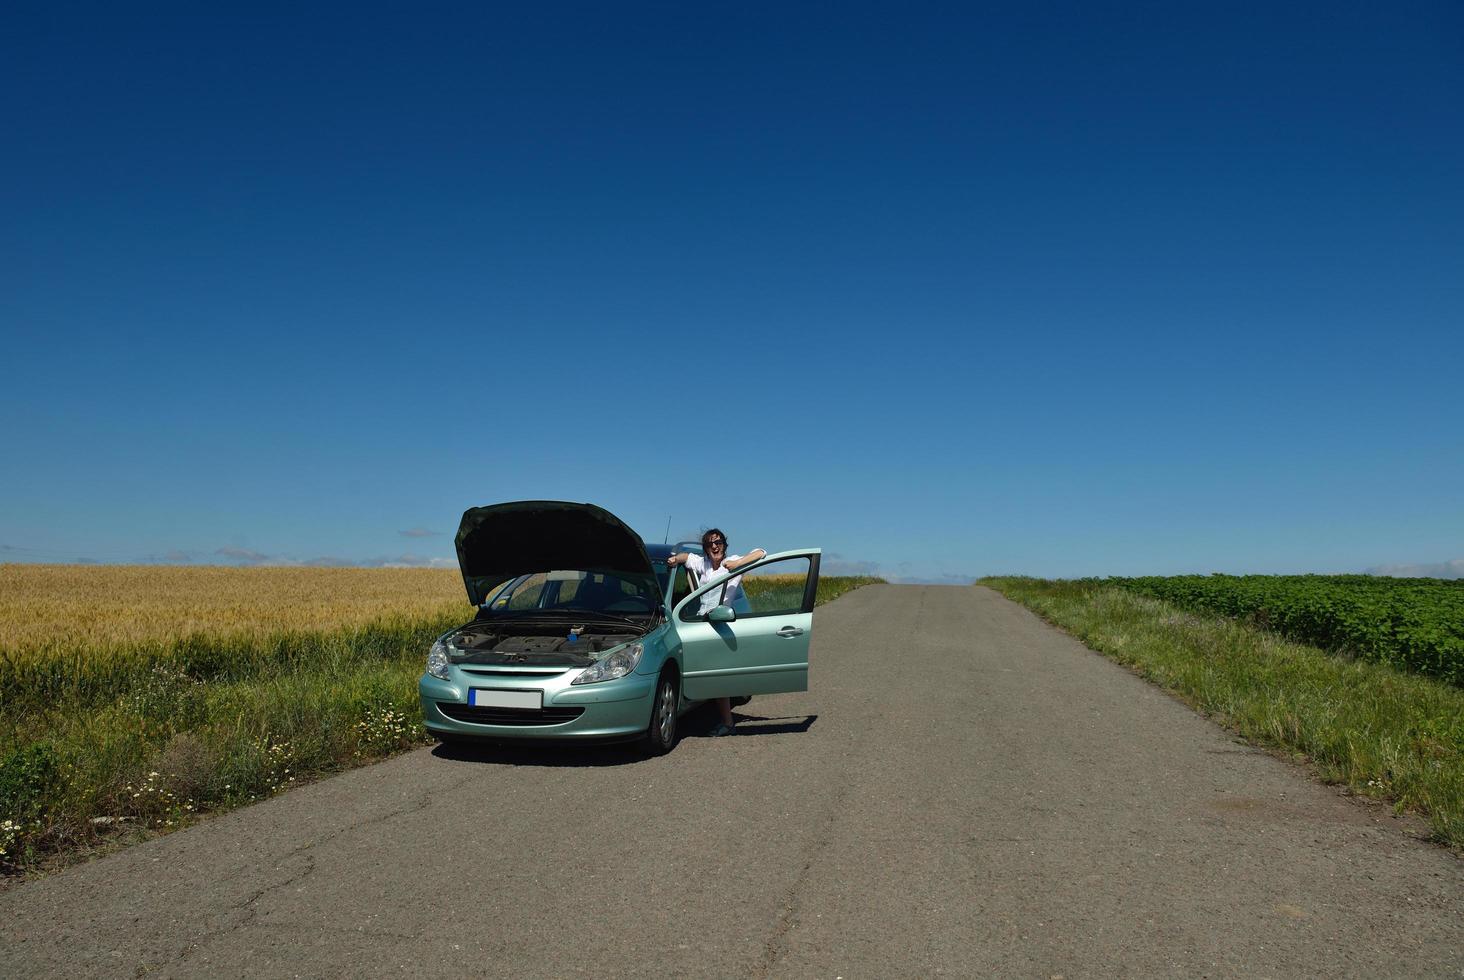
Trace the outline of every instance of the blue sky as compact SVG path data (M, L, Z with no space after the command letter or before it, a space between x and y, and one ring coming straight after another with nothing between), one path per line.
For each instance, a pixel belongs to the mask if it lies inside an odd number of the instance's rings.
M1464 9L1455 3L1331 4L673 5L21 5L0 37L5 151L0 157L0 560L425 562L452 558L451 534L465 507L522 497L595 501L655 540L720 525L736 548L823 546L837 567L932 581L1014 571L1045 575L1363 570L1464 557Z

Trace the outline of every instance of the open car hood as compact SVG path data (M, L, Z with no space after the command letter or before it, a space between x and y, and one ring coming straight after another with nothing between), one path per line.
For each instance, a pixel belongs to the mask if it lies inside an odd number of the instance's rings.
M657 595L660 591L642 538L610 512L591 504L554 501L520 501L473 508L464 513L455 539L459 564L470 601L479 606L496 586L521 574L569 569L610 573L629 580L646 580L646 595Z

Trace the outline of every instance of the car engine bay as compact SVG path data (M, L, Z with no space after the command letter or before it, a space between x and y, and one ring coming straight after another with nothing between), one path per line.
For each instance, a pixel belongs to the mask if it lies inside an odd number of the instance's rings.
M521 621L501 624L473 623L446 637L450 661L461 664L568 666L588 666L605 652L643 636L646 631L627 623L573 623L567 621L552 623L532 624Z

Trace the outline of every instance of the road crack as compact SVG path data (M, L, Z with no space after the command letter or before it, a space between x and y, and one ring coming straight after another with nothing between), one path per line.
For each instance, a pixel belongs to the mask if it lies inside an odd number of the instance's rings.
M849 784L845 781L834 796L830 797L810 850L804 859L795 878L783 895L777 920L765 942L758 964L751 974L757 980L765 980L772 975L779 961L788 951L788 935L796 926L802 904L802 895L812 870L832 842L834 825L842 814L851 793Z
M258 904L268 896L305 881L317 870L317 860L310 852L349 834L427 809L443 794L426 792L411 802L380 814L359 819L286 852L277 859L273 870L280 870L297 858L303 858L305 864L282 879L258 888L219 913L220 922L192 938L168 963L172 965L185 962L199 950L218 938L255 923L259 915ZM473 778L468 776L446 789L450 793ZM160 968L160 964L144 968L148 972Z

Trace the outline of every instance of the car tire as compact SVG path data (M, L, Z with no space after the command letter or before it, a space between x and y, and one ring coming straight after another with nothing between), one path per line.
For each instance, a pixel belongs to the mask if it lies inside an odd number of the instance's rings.
M649 755L664 755L674 748L679 735L678 722L679 694L675 677L669 673L662 673L653 700L650 721L642 741L642 747Z

